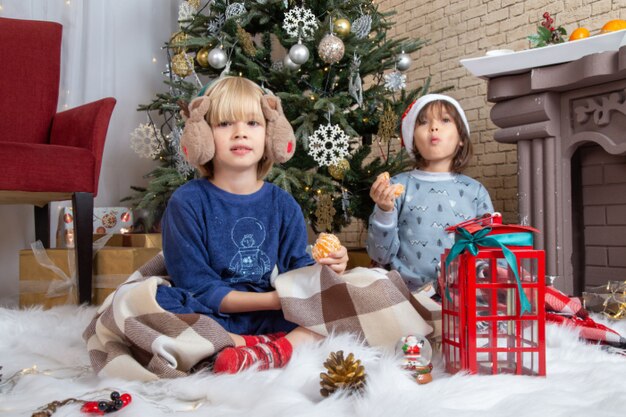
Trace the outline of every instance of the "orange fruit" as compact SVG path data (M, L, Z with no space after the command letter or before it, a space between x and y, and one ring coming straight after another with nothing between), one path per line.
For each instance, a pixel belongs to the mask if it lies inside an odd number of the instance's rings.
M626 29L626 20L618 19L614 19L616 20L611 20L606 23L601 29L601 33L606 33L621 30Z
M341 245L340 241L335 235L327 233L321 233L317 239L312 249L312 256L316 261L326 257L330 254L340 249Z
M589 30L583 27L574 30L571 34L569 38L570 41L572 41L587 38L591 35L590 34Z

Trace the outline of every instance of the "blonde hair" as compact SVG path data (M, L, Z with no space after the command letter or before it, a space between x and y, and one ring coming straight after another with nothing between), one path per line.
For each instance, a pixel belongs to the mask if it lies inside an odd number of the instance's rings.
M469 134L465 126L464 121L454 105L444 100L436 100L425 105L420 111L416 119L419 124L420 119L429 114L440 117L443 112L447 112L451 117L454 122L460 137L460 141L463 146L459 146L453 158L452 165L452 171L456 173L460 173L469 165L473 152ZM413 149L415 157L415 167L419 169L426 168L428 161L421 155L414 142Z
M210 106L205 118L208 124L212 127L224 121L233 121L246 120L251 117L257 120L263 120L266 126L267 122L261 108L261 98L265 93L263 89L252 81L243 77L226 76L215 81L207 90L205 94L210 99ZM273 161L267 157L265 152L257 167L257 178L261 179L265 177L271 169L273 165ZM198 169L204 177L212 178L214 173L212 160L211 160Z

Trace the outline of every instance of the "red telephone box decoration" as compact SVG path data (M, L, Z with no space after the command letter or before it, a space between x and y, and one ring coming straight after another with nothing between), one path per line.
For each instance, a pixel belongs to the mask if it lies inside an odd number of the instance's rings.
M515 225L502 225L502 217L498 213L452 226L446 230L456 233L455 244L442 255L442 268L439 282L442 292L442 351L447 372L455 373L461 370L479 374L494 374L545 375L545 258L544 251L532 249L532 232L539 232L531 227Z

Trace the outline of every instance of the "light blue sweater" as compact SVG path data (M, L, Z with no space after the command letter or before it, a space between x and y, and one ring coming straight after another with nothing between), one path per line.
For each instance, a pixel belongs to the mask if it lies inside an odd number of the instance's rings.
M389 212L382 211L376 206L370 218L367 242L367 250L370 257L376 262L396 270L400 273L412 291L426 283L436 280L440 269L439 265L441 256L445 248L451 247L454 242L452 235L445 232L445 228L469 219L493 212L493 206L486 188L477 181L465 175L450 173L433 173L414 170L391 177L391 183L402 183L405 188L404 194L395 200L395 208Z

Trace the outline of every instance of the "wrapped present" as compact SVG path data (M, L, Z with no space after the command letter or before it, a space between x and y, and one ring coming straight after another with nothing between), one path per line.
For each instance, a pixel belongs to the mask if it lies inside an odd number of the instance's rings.
M73 249L46 249L42 247L36 250L21 250L19 256L19 286L20 290L19 303L20 307L39 306L46 308L59 305L76 303L76 282ZM94 264L94 303L99 304L122 283L137 269L160 252L159 248L105 247L96 250Z
M93 229L94 233L102 234L125 233L130 232L133 224L133 215L131 209L124 207L95 207L93 217ZM67 248L74 247L74 238L73 211L72 207L62 207L59 214L59 219L57 231L57 248Z
M162 248L162 237L160 233L149 233L145 234L141 233L129 233L125 234L112 234L106 245L112 247L125 247L148 248ZM94 241L105 236L101 234L94 234Z
M544 251L532 249L534 228L516 225L503 225L501 216L497 214L465 222L446 230L455 233L455 244L442 255L442 266L439 282L442 296L442 353L447 371L453 373L461 370L481 374L504 374L545 375L545 258Z

